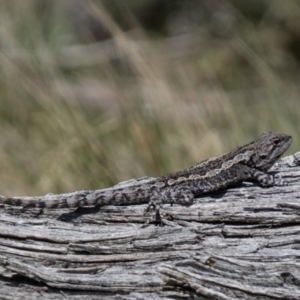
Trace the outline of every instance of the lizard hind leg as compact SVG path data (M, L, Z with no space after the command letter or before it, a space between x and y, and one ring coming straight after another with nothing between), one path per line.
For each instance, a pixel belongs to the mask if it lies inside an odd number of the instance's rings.
M194 195L190 190L184 189L170 189L169 191L153 193L150 198L150 200L143 214L146 215L152 211L154 211L150 218L146 222L144 227L150 224L148 223L160 221L160 224L171 225L169 220L174 218L164 210L163 204L167 203L174 204L172 203L185 204L191 204L194 199Z

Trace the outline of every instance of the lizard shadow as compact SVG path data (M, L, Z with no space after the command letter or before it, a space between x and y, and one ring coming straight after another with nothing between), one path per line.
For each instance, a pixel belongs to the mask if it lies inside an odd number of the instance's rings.
M214 199L218 199L222 198L228 194L229 192L236 191L242 188L245 188L255 186L260 186L254 181L250 181L245 181L244 182L235 184L230 186L231 187L224 188L214 191L197 196L196 198L206 197L209 196Z
M100 205L101 206L87 207L79 207L73 211L64 213L60 215L57 219L57 220L61 221L66 222L78 219L79 218L84 215L89 214L94 214L100 211L102 206Z
M209 196L214 199L218 199L222 198L226 195L227 191L228 190L223 189L221 190L217 190L219 191L212 192L208 194L205 195L208 196Z

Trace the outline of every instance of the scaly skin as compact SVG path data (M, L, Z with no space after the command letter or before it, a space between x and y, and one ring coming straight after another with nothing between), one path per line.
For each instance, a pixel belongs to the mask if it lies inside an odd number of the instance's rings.
M273 176L267 173L280 156L285 152L292 142L292 137L285 134L268 132L263 134L256 140L222 156L208 159L184 170L166 175L158 178L142 179L119 184L111 188L94 191L79 191L67 194L56 195L50 194L43 197L15 197L7 198L3 196L0 197L0 204L26 207L53 208L74 208L87 206L116 205L129 204L148 203L145 214L154 209L156 213L147 223L159 217L164 224L166 215L163 209L163 204L168 203L172 203L189 204L193 202L195 196L223 188L236 183L246 180L256 180L262 186L266 187L276 184Z

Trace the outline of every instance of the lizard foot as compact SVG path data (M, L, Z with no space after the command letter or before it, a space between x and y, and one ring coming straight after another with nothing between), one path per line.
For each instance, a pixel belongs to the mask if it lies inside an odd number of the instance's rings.
M150 218L140 227L146 227L152 223L158 223L162 226L165 225L174 226L173 222L169 221L173 219L172 215L166 213L162 205L162 202L160 201L151 200L146 208L144 212L144 216L151 214Z

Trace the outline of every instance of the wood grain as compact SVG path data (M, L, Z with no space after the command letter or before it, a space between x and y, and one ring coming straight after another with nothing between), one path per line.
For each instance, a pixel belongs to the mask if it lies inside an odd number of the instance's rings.
M139 227L146 221L142 214L147 204L119 206L106 205L99 208L82 208L75 211L68 209L23 209L19 207L6 206L0 207L0 299L259 299L300 299L300 263L299 259L300 239L300 169L299 165L300 151L293 156L285 157L273 169L288 185L268 188L262 188L254 183L247 183L199 197L191 206L174 205L167 210L174 216L173 226L151 226L144 228Z

